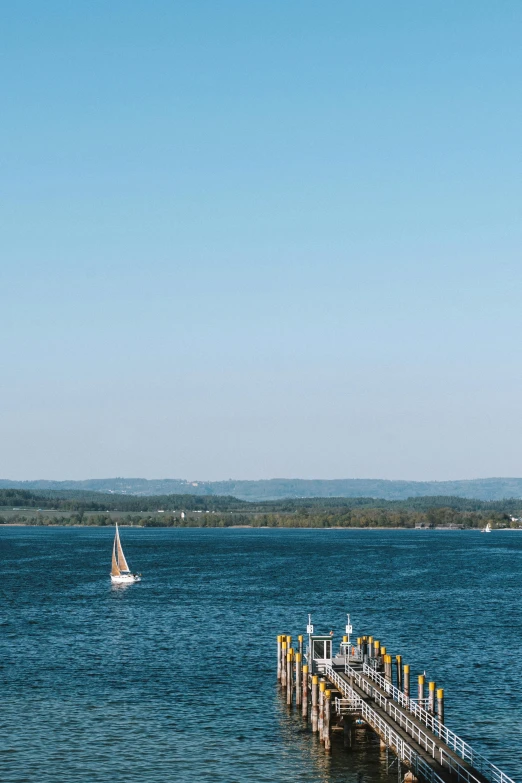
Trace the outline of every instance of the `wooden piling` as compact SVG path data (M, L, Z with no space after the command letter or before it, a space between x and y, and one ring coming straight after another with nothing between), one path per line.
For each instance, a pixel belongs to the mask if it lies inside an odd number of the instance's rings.
M287 695L287 704L290 705L292 704L293 681L292 672L292 663L293 657L292 652L292 648L289 648L287 655L287 670L286 674L287 680L286 679Z
M428 693L428 710L430 714L435 715L435 709L436 687L436 682L429 682L428 687L429 688Z
M403 679L402 662L402 655L396 655L396 665L397 687L402 690Z
M307 718L308 712L308 665L302 665L302 717Z
M301 695L302 691L301 687L302 683L301 670L301 662L302 656L300 652L296 652L295 657L295 686L296 702L296 706L301 706Z
M437 691L437 716L440 723L444 725L444 689L440 688Z
M424 691L425 679L425 675L421 674L422 675L418 675L418 698L419 700L424 699Z
M283 638L281 645L281 684L283 688L286 684L286 668L287 646L286 637Z
M325 751L330 753L331 749L330 726L331 704L331 690L325 690L324 695L324 708L323 731L323 735Z
M403 668L404 680L403 691L406 697L410 698L410 665L405 664Z
M323 678L319 681L318 716L318 725L319 737L322 742L323 739L324 715L324 693L326 688L326 684Z
M317 675L312 675L311 702L312 731L314 733L318 731L318 699L319 679Z
M385 679L390 683L392 683L392 656L387 654L383 656L385 672ZM381 648L384 649L386 648Z
M301 654L301 658L302 660L303 650L303 635L299 635L298 637L299 651L300 656Z
M353 719L346 715L344 715L342 721L343 719L343 744L345 748L352 748L355 743L355 728Z
M277 678L279 682L281 679L281 653L282 635L278 635L277 638Z
M378 660L379 659L380 647L380 641L376 640L374 640L373 645L372 657Z

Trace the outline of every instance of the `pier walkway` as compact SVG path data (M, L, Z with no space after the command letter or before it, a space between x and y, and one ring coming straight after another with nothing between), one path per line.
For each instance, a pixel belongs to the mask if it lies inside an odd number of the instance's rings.
M498 769L499 776L486 777L459 756L416 717L401 707L382 689L362 674L351 667L347 666L347 672L343 673L336 672L332 667L326 666L324 673L325 677L355 709L349 709L352 714L360 712L361 717L374 729L386 746L393 750L399 759L407 764L414 774L432 783L450 783L455 780L471 783L492 783L496 781L506 783L513 782Z
M315 635L309 617L308 646L304 655L304 636L298 636L299 652L294 652L291 646L291 636L278 636L278 678L286 688L287 704L292 705L294 689L296 706L300 706L304 718L311 718L312 732L318 732L327 752L331 749L330 734L331 722L335 720L346 729L362 723L379 735L382 748L390 749L396 755L400 777L402 763L408 769L404 783L413 783L420 779L432 783L514 783L514 781L447 727L444 722L444 690L429 682L429 697L424 699L425 675L418 675L418 699L410 696L410 666L403 665L401 655L396 656L395 686L392 658L374 637L358 637L356 647L350 645L351 626L348 618L347 631L337 655L333 655L331 635Z

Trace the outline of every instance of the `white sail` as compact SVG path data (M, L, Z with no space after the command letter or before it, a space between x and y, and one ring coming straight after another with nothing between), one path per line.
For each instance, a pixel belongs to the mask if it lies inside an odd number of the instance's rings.
M115 536L113 544L111 570L111 581L115 584L128 584L141 581L141 575L131 573L122 548L119 534L118 525L116 524Z
M120 570L116 557L116 536L114 542L113 546L112 559L111 576L119 576L120 574Z
M115 539L117 554L117 560L120 571L128 571L130 570L123 552L119 535L119 531L116 523L116 534Z

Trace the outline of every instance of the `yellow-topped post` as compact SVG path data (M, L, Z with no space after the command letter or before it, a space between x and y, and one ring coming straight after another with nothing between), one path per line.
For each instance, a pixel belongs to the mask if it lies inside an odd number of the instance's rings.
M287 654L287 679L286 683L287 687L287 704L291 706L292 702L293 683L292 670L293 651L291 647Z
M410 698L410 665L405 664L403 668L404 678L404 682L403 691L406 697Z
M385 671L385 677L388 682L392 683L392 656L388 654L384 654L383 659ZM384 649L386 648L381 648Z
M444 725L444 689L440 688L437 691L437 716L440 723Z
M302 656L301 652L296 652L294 658L295 656L295 684L296 702L296 706L301 706L301 695L302 691L301 688L302 684L301 667Z
M324 704L323 731L323 737L325 749L326 753L331 751L330 728L331 700L331 690L325 690L324 695Z
M303 651L303 635L299 635L298 637L299 651L302 657Z
M435 709L436 687L436 682L429 682L428 687L428 710L430 714L435 715Z
M396 660L397 682L397 688L402 689L403 680L402 661L402 655L396 655Z
M419 675L418 676L418 699L420 700L424 699L424 695L425 675L423 674Z
M311 701L312 731L313 733L317 732L318 728L318 700L319 680L318 675L313 675L312 678Z
M287 647L286 636L284 636L281 643L281 685L284 687L286 684L286 669Z
M321 741L323 738L324 711L324 693L326 689L326 684L323 678L319 681L318 716L318 725L319 737Z
M308 709L308 665L302 665L302 716L307 719Z

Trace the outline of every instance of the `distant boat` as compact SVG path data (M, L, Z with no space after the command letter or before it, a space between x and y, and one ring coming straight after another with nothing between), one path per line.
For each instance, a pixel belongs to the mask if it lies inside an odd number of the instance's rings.
M483 533L490 533L492 532L491 525L488 521L487 526L480 531Z
M116 526L112 557L111 582L115 584L128 584L141 581L141 575L131 573L122 549L117 523Z

